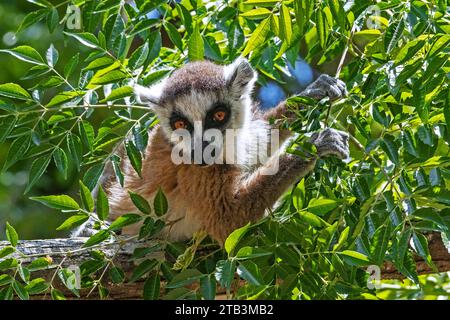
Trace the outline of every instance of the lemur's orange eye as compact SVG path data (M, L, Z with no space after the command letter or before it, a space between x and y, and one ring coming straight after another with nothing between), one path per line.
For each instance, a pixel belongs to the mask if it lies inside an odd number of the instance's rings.
M177 120L174 124L174 128L177 129L185 129L187 128L187 124L186 121L182 120Z
M224 111L218 111L214 113L214 120L218 121L220 122L224 120L226 116L226 112Z

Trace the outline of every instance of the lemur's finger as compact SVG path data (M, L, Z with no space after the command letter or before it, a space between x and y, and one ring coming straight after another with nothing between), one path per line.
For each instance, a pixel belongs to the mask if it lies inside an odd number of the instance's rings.
M336 86L338 85L332 85L327 88L327 92L328 96L332 99L335 99L341 97L342 94L340 89Z
M301 93L301 95L316 99L321 99L325 96L324 91L320 89L310 88L311 89L307 89Z
M338 79L336 79L337 81L336 85L338 86L344 96L348 94L346 86L344 82Z

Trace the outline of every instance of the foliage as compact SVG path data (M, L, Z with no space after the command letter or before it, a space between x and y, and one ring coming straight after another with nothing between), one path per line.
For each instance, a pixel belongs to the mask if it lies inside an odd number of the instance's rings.
M60 53L52 44L44 54L27 45L0 51L30 65L24 77L35 80L34 87L24 88L16 83L0 84L0 141L11 141L3 172L22 159L33 159L25 192L30 192L49 167L54 165L64 178L71 169L80 173L80 202L67 195L33 197L39 202L71 215L58 229L70 229L93 217L102 227L108 214L108 200L100 190L95 202L91 194L106 161L112 160L118 180L126 179L120 172L116 146L123 143L135 170L140 171L148 131L158 120L144 107L136 104L130 87L136 83L151 85L185 62L205 58L226 64L240 55L247 56L260 75L259 84L273 79L283 84L288 67L301 52L307 61L320 68L335 66L337 76L347 83L349 96L335 103L326 100L316 103L300 97L291 98L290 104L299 115L291 130L301 133L315 131L323 124L351 133L351 161L343 164L335 159L321 160L312 174L299 181L283 198L279 207L262 221L234 231L225 243L225 250L214 249L204 256L196 253L214 245L201 234L196 235L191 244L161 242L157 245L136 251L134 256L140 262L127 282L145 278L144 298L157 298L162 287L166 299L213 299L216 294L216 283L225 288L228 295L240 299L310 299L377 298L377 291L368 289L366 267L390 261L405 277L420 285L412 256L419 255L434 269L424 232L440 231L445 239L450 239L450 194L446 187L450 175L449 166L450 118L448 80L449 19L445 1L403 1L371 2L254 0L214 2L186 0L175 2L135 0L136 6L117 1L73 1L82 11L83 30L64 30L68 45L77 45L82 49L65 64L58 63ZM82 287L98 291L101 298L107 296L107 290L99 281L107 277L114 283L123 283L125 275L114 263L114 259L89 248L109 240L126 242L135 239L119 237L116 231L128 225L143 221L139 239L148 239L165 227L162 218L168 206L162 190L154 200L130 193L137 211L121 217L89 239L84 250L91 251L92 258L81 265ZM12 226L7 225L7 236L12 245L0 250L0 270L15 270L12 277L8 272L0 275L0 298L9 299L15 294L22 299L50 289L53 299L65 298L62 293L41 278L31 279L30 272L49 266L52 262L43 256L26 266L11 256L19 239ZM71 16L62 17L63 5L55 6L44 0L32 0L38 9L25 17L21 30L43 20L53 32L59 19L64 22ZM58 264L55 274L77 296L73 272ZM301 138L290 150L301 153L307 146ZM172 260L150 258L155 251L164 251ZM104 116L102 122L92 121L98 112ZM198 283L198 289L187 289L187 284ZM160 18L147 18L156 9ZM238 279L246 280L244 285L238 286ZM299 103L309 107L298 109Z

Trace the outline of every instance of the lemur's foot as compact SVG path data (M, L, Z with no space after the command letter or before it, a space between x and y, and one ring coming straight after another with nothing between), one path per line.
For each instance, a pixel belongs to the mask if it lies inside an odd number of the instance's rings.
M336 79L326 74L322 74L301 93L300 95L309 97L315 99L319 100L323 98L328 96L331 100L335 100L347 95L347 91L346 86L344 82L338 79Z
M99 231L98 228L96 221L92 218L90 217L87 221L80 226L71 233L71 237L90 237ZM105 222L105 227L100 228L105 230L108 225L109 227L109 223Z
M311 136L310 142L316 146L319 157L335 156L341 159L345 159L349 157L349 143L348 145L349 136L347 133L329 128L327 128L322 131L315 133Z

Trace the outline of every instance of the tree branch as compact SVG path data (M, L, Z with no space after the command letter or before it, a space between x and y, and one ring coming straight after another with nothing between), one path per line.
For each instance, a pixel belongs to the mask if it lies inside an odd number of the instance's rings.
M84 261L89 258L89 249L83 249L82 246L88 238L68 238L66 239L30 240L20 241L13 256L13 257L21 260L25 265L38 257L50 256L52 260L52 266L47 269L32 273L33 277L41 277L49 281L54 274L57 266L64 258L63 267L78 266ZM114 259L114 264L122 268L126 274L128 279L135 266L135 262L131 257L135 248L140 247L148 247L152 242L132 241L120 244L118 243L102 244L100 249L106 256L111 257L118 251ZM450 271L450 255L443 243L439 233L429 233L428 238L430 252L434 262L440 272L446 271ZM142 298L143 281L138 281L134 283L125 283L118 285L107 282L102 283L109 291L109 299L138 299ZM401 279L405 277L399 273L392 264L386 263L382 270L382 279ZM418 274L425 274L433 272L420 257L415 257ZM60 283L54 283L55 287L63 291L69 298L74 296ZM44 294L32 296L33 299L49 298L48 293L46 296ZM80 291L82 299L90 291L87 289ZM0 242L0 249L9 245L6 241ZM88 299L96 299L99 295L91 295ZM218 296L220 297L222 292L218 289ZM198 254L203 254L200 250Z

